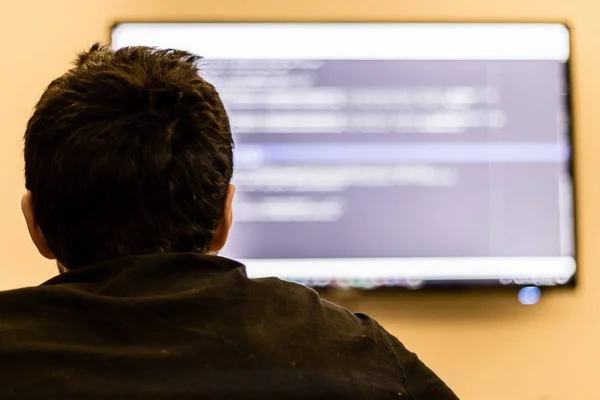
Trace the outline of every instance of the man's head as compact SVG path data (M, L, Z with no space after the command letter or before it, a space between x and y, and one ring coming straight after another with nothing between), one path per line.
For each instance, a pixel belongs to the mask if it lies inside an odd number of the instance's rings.
M27 126L24 155L27 193L23 196L22 207L32 239L44 257L55 258L70 269L124 256L162 252L216 252L225 244L231 221L231 203L234 188L230 185L233 168L233 143L227 114L215 88L198 76L198 57L182 51L134 47L113 51L95 44L89 51L79 55L74 68L51 83L41 97Z

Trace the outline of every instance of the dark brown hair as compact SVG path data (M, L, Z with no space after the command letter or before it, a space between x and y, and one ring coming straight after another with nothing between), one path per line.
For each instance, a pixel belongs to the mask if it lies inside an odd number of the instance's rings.
M95 44L90 50L77 56L75 67L51 83L42 95L27 126L24 151L26 187L32 194L34 216L57 259L71 269L122 256L160 252L205 252L209 249L214 231L221 222L226 194L233 170L233 143L227 114L215 88L200 77L197 64L199 57L183 51L136 47L123 48L115 51Z

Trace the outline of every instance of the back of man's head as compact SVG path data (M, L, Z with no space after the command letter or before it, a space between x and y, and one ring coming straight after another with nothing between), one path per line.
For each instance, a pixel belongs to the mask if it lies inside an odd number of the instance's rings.
M232 151L233 143L227 114L215 89L198 75L198 57L182 51L134 47L113 51L95 44L89 51L79 55L74 68L50 84L36 106L25 133L25 177L34 222L27 221L30 229L39 229L51 254L71 269L123 256L161 252L209 252L215 231L221 224L233 168Z

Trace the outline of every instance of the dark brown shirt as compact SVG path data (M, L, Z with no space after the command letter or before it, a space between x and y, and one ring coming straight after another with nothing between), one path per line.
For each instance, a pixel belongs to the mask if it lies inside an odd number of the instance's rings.
M242 264L220 257L181 253L129 257L68 272L36 287L0 292L0 399L293 399L384 399L449 400L457 398L439 378L375 321L362 314L355 314L322 299L310 288L276 279L249 279Z

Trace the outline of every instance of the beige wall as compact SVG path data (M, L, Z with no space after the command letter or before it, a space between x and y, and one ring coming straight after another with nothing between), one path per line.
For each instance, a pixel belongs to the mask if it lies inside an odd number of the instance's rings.
M117 19L300 19L501 20L570 20L574 29L575 42L574 67L577 131L579 232L581 240L581 284L575 291L555 291L547 294L539 305L532 307L519 306L514 295L500 294L385 296L359 300L350 304L353 309L373 315L432 366L466 400L577 400L600 399L597 368L600 363L600 270L600 244L600 207L594 206L600 201L600 157L595 157L600 149L600 8L594 1L568 0L305 0L292 2L284 0L46 0L0 0L0 38L0 178L0 244L3 260L0 270L0 289L36 284L54 273L53 266L39 257L29 243L19 210L19 200L23 188L21 150L23 129L32 107L45 85L67 68L74 52L97 40L107 40L109 25Z

